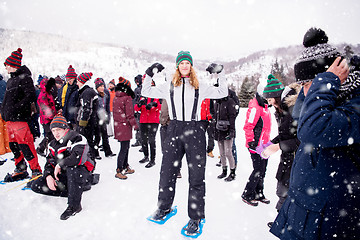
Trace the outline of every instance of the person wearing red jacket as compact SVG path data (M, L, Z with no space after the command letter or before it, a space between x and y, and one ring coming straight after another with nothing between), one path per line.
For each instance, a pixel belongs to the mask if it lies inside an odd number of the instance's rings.
M207 147L207 156L208 156L212 158L214 157L212 150L213 151L215 143L214 140L215 121L213 119L210 111L211 105L211 100L209 99L204 99L201 104L201 110L200 114L201 116L201 120L203 120L207 122L207 128L206 128L208 136Z
M155 137L158 129L161 106L159 99L155 98L149 98L141 97L139 103L134 106L135 111L141 111L140 120L140 124L141 142L144 155L144 158L138 162L143 163L148 162L148 164L144 167L149 168L155 165L156 148L156 144ZM149 152L148 145L150 145L150 162L149 159Z
M271 121L271 114L268 108L268 105L264 103L264 98L259 94L262 94L262 91L258 90L255 97L249 103L244 128L246 140L246 146L250 152L253 164L253 170L250 176L246 186L242 195L242 200L246 203L252 206L258 206L258 200L269 205L270 201L264 197L263 190L264 186L263 184L266 171L267 163L268 159L262 159L260 155L256 153L256 147L263 143L267 143L270 141Z

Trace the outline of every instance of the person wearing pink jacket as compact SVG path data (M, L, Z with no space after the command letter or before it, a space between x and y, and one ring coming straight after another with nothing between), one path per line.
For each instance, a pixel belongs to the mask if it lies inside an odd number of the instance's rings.
M260 155L256 153L256 147L263 143L267 143L270 141L271 121L271 115L267 105L261 95L263 91L258 91L253 99L249 103L244 128L246 140L246 146L250 153L253 164L253 170L249 178L243 193L242 196L242 200L246 203L252 206L257 206L259 201L269 205L270 201L264 197L263 191L264 185L263 185L268 159L262 159Z

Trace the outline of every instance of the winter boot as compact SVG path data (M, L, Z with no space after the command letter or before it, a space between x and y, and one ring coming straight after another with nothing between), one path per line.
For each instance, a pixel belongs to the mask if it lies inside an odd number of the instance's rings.
M41 171L37 169L33 169L35 170L32 170L32 174L31 178L35 178L39 176L40 175L42 175Z
M154 166L155 164L155 160L150 160L150 162L144 167L146 168L150 168Z
M258 202L255 200L245 199L247 198L242 197L242 201L247 204L255 207L258 206Z
M80 205L77 207L73 207L69 205L65 211L61 214L60 219L63 220L67 220L70 216L74 216L75 214L80 212L82 209L81 205Z
M139 163L144 163L149 161L149 160L148 156L145 156L144 158L139 161Z
M141 146L140 142L138 141L135 142L135 143L130 146L133 147Z
M106 154L105 153L105 157L112 157L116 156L116 154L111 152Z
M118 178L123 180L127 179L127 176L121 172L123 172L123 170L122 170L118 168L119 169L116 169L117 174L116 172L115 177L116 178Z
M27 171L27 169L22 170L18 168L15 168L14 172L11 174L9 173L5 176L4 181L5 182L12 182L21 180L27 178L29 175Z
M196 220L190 219L188 223L186 228L184 228L184 229L186 233L186 235L190 235L189 236L199 233L199 226L200 220Z
M230 169L230 173L228 177L224 179L225 181L230 182L228 181L233 181L235 178L236 174L235 173L235 169Z
M166 216L167 215L172 211L171 209L167 209L165 210L161 209L157 209L153 215L152 214L152 219L156 221L158 221L163 220Z
M217 167L221 167L221 159L216 165Z
M217 178L221 179L225 177L226 177L227 173L227 166L224 166L223 169L222 174L217 177Z
M265 204L270 204L270 200L266 198L262 193L261 196L255 199L257 201L261 202Z
M127 166L126 170L125 168L125 173L123 174L132 174L136 171L133 169L132 170L130 166Z
M212 151L208 153L207 152L207 156L208 156L212 158L214 158L214 156L212 152Z

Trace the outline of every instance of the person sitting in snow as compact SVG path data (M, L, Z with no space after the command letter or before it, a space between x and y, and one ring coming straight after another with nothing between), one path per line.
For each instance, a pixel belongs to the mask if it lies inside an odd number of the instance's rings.
M91 172L93 171L95 163L88 155L89 147L85 138L77 132L70 129L65 118L60 115L55 116L50 125L51 131L55 139L50 142L48 146L49 151L46 157L47 161L46 162L43 175L37 179L31 184L31 188L34 192L46 195L68 197L68 206L65 211L61 214L60 219L65 220L74 215L82 210L81 201L83 191L91 189Z

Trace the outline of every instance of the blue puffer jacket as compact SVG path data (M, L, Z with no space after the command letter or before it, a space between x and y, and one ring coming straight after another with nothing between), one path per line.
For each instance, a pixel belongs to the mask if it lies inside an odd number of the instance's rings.
M270 231L281 239L360 239L360 89L356 90L346 101L337 102L337 97L339 93L340 81L333 73L328 72L317 75L313 82L306 97L300 92L295 108L302 108L294 110L294 114L299 113L298 130L298 137L301 143L296 154L292 168L288 197L281 209Z

